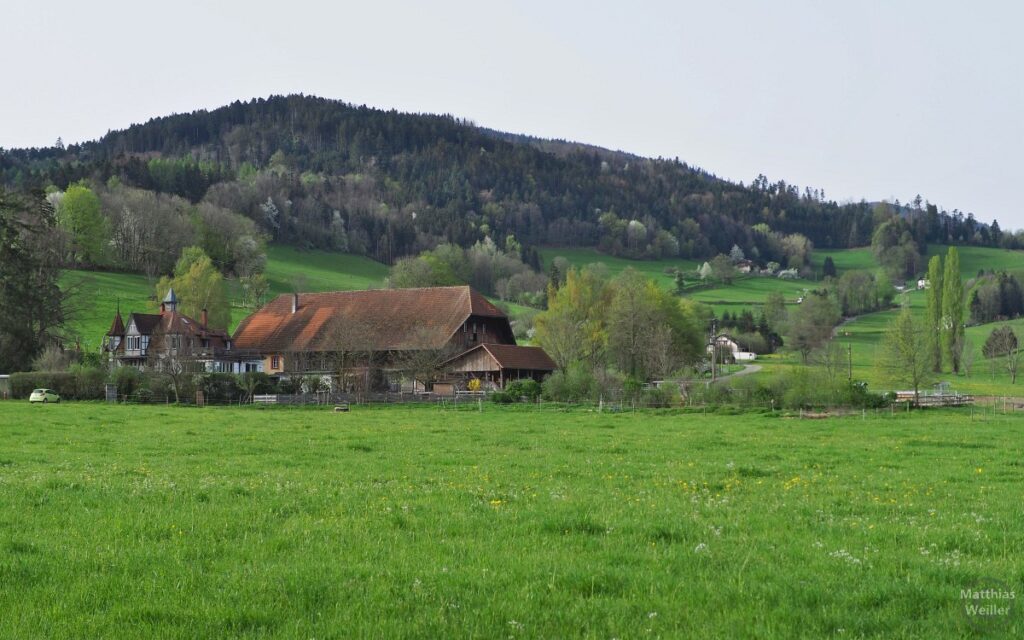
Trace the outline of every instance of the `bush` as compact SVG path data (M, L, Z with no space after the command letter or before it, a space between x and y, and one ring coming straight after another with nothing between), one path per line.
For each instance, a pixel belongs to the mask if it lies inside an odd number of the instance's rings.
M106 371L100 368L92 367L79 364L73 364L68 371L75 377L75 399L105 399L105 387L107 376Z
M674 387L653 387L642 391L640 398L640 404L644 407L669 407L678 402L680 398L678 388Z
M516 401L523 399L529 402L536 402L542 393L542 388L540 384L532 379L517 380L505 386L505 393L510 396Z
M236 393L241 395L247 400L251 400L253 395L258 395L278 393L278 386L267 373L251 371L232 376L235 386ZM281 382L281 392L297 394L302 392L302 380L298 376Z
M136 393L141 400L157 400L164 401L168 399L173 400L174 394L171 381L169 377L155 372L145 372L141 378L141 383ZM182 397L188 397L184 393Z
M889 405L889 401L885 394L873 393L867 390L867 383L863 382L852 382L845 385L842 400L843 404L854 407L863 408L881 408Z
M237 399L241 394L238 378L234 375L229 373L206 373L197 375L196 386L204 391L204 398L206 402L231 402Z
M142 376L137 368L130 366L120 366L114 370L111 377L112 381L116 386L118 396L123 397L135 394L139 388L142 382Z
M509 404L513 403L517 401L517 397L512 395L507 392L495 392L490 395L491 401L500 404Z
M73 371L61 372L21 372L12 374L10 379L13 398L27 399L35 388L46 388L54 390L63 400L98 400L104 398L104 385L105 375L102 370L86 367L76 367Z
M542 386L544 397L549 400L565 402L577 402L592 399L596 386L593 374L581 363L573 363L569 367L555 372L546 378Z

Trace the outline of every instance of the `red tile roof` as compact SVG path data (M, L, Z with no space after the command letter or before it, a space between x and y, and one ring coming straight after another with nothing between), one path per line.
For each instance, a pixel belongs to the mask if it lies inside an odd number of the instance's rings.
M332 351L347 343L351 344L350 348L371 348L382 351L393 351L442 348L471 315L508 320L504 313L479 293L467 286L410 289L392 289L298 294L298 309L292 313L293 294L282 294L242 321L234 334L234 346L240 350L255 350L263 353L317 351Z

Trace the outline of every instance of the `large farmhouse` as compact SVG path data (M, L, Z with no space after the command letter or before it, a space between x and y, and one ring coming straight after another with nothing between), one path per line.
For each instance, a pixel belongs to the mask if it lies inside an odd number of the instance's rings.
M242 321L233 337L234 354L242 366L255 368L274 376L314 375L331 376L343 385L392 386L411 379L421 389L443 380L449 383L475 378L499 387L511 380L522 378L539 379L556 368L550 358L540 348L517 346L507 315L469 286L442 287L291 294L281 295ZM486 348L478 357L476 350L482 346Z
M179 365L206 371L229 372L238 370L231 352L231 340L226 330L216 330L208 327L205 309L198 321L178 311L178 300L174 291L170 289L162 302L159 314L130 313L126 324L118 310L104 340L103 349L112 363L119 366L131 366L141 369Z

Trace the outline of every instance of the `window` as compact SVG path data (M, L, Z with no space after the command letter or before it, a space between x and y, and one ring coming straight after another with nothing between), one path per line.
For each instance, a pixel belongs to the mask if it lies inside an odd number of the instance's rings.
M278 370L280 367L280 356L276 355L274 355L273 357L272 355L271 369L274 370Z

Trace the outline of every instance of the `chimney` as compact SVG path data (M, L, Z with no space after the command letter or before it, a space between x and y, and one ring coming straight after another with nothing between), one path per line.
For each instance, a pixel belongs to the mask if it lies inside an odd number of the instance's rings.
M208 312L206 308L201 309L201 324L205 329L208 325Z
M160 315L164 315L164 314L166 310L166 304L163 302L161 302L160 307Z
M299 294L297 292L293 293L291 311L293 314L296 313L299 307Z

